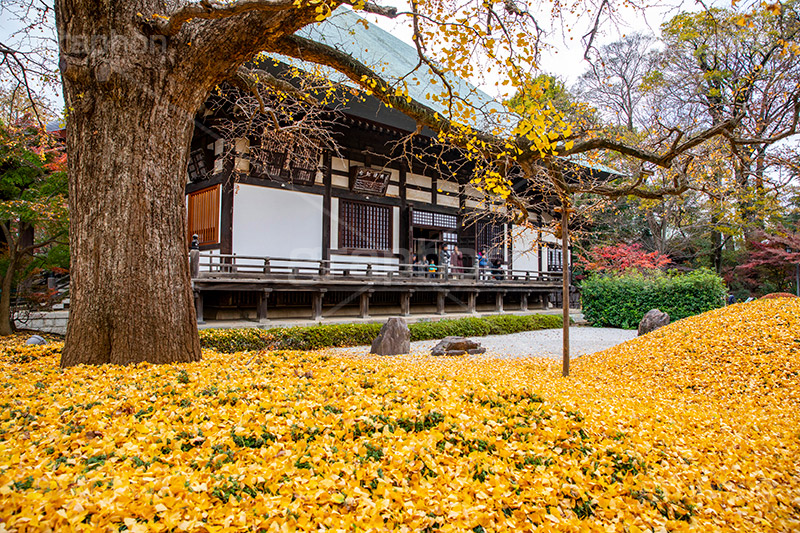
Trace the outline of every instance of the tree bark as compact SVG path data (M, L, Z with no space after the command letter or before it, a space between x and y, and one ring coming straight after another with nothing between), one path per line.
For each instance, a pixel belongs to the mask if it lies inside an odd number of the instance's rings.
M57 17L62 49L62 75L66 105L70 112L67 124L70 220L70 243L72 258L70 315L61 365L147 362L158 363L195 361L201 357L190 285L184 210L184 192L187 152L193 130L194 113L205 97L205 89L187 84L171 66L176 60L176 54L166 43L144 39L132 23L114 25L113 16L124 17L126 13L107 13L90 2L83 2L81 13L75 2L57 1ZM87 40L93 28L79 25L105 22L110 26L94 29L104 40ZM76 12L66 14L64 4Z
M117 364L182 362L199 360L200 350L188 265L184 191L187 161L195 114L215 86L229 78L243 64L279 38L312 22L317 15L314 3L298 7L290 3L283 10L237 12L218 20L193 20L162 36L153 24L167 8L161 0L129 0L120 3L97 0L55 0L64 98L69 114L67 122L71 265L71 306L61 365L113 363Z
M2 291L0 294L0 336L12 335L14 329L13 324L11 323L10 300L11 292L16 265L16 257L10 253L6 272L2 280Z

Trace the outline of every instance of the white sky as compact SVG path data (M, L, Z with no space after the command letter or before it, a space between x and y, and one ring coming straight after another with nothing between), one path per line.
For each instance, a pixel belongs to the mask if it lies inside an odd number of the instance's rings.
M542 53L540 67L544 73L553 74L565 80L568 86L573 84L590 65L583 59L584 49L582 38L592 22L591 15L571 16L569 22L574 28L571 33L565 33L559 21L553 19L551 15L553 0L540 0L537 21L542 25L549 24L548 33L544 40L551 46ZM698 11L704 8L697 0L667 0L663 2L653 1L652 5L641 10L628 7L620 8L613 18L602 23L597 37L593 45L596 47L616 41L624 36L635 32L658 35L660 25L682 11ZM376 16L367 16L371 21L411 45L411 30L408 24L408 18L396 21ZM490 85L477 80L469 80L494 97L499 95L492 79ZM403 0L376 0L379 4L397 7L399 11L406 10L408 4ZM713 0L704 4L709 6L730 7L730 0ZM538 0L527 0L532 4ZM593 0L583 0L589 4Z

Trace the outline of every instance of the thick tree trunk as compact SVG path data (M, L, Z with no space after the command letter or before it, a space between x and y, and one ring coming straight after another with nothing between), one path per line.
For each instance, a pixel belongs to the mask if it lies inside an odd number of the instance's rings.
M113 36L100 43L75 42L76 36L64 35L77 24L104 21L102 12L64 16L63 7L57 12L62 40L62 73L66 103L70 112L67 124L70 217L71 277L70 315L61 365L112 363L129 364L145 361L156 363L196 361L201 357L190 284L185 223L184 194L187 152L193 130L194 113L205 96L202 77L196 86L177 76L173 67L176 54L166 43L149 42L139 34ZM87 35L91 28L78 29L79 35Z
M91 112L75 113L70 117L67 134L69 146L82 147L79 153L70 152L70 244L73 257L84 258L72 264L70 315L61 366L80 364L194 361L200 358L200 350L189 278L184 208L186 152L193 129L193 114L170 105L173 96L166 91L157 93L145 90L133 101L98 90L90 90L81 96L92 100Z
M11 320L10 304L11 298L11 292L16 264L15 257L11 256L8 263L6 272L2 280L2 286L0 296L0 336L12 335L14 329Z
M147 362L162 363L199 360L200 350L190 284L185 225L184 191L187 159L195 114L212 88L230 77L259 50L268 50L275 40L311 23L317 15L315 4L257 11L246 9L225 19L193 21L169 36L159 35L148 21L161 20L172 2L157 0L127 0L121 3L98 0L54 0L65 101L69 114L67 125L68 167L70 182L71 306L62 365Z

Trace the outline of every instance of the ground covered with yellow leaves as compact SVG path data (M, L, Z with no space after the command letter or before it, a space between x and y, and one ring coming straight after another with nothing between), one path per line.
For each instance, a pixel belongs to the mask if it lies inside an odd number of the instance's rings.
M572 378L562 379L557 362L541 359L352 358L325 353L255 352L222 355L207 350L201 363L162 366L58 368L58 346L27 348L7 340L0 363L0 531L230 531L286 530L409 531L799 531L800 523L800 301L779 299L735 305L681 321L602 353L574 361Z

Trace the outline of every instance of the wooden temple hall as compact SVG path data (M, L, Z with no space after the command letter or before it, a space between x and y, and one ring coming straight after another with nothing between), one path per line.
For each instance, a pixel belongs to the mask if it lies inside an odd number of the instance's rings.
M538 240L536 228L550 221L551 209L543 200L540 210L531 212L530 227L517 226L484 208L483 195L469 184L469 172L451 172L444 165L425 162L425 158L396 158L396 143L417 128L411 119L370 97L350 98L343 90L341 105L327 126L338 147L298 155L297 149L252 137L224 138L217 126L234 115L212 101L197 117L186 186L189 239L197 235L195 250L190 255L199 320L276 319L324 319L330 317L501 312L545 307L556 302L562 276L561 251L556 242ZM315 39L343 42L346 38L332 33L346 31L359 50L367 49L390 64L406 64L416 51L374 25L364 28L352 12L342 8L331 17L337 24L319 25ZM432 132L421 132L412 145L422 153L431 145ZM477 254L485 249L489 265L481 269ZM447 162L458 155L437 153L434 159ZM455 246L461 251L461 261L456 259ZM425 86L418 90L424 100ZM478 96L490 98L471 87ZM260 149L260 158L251 157Z

